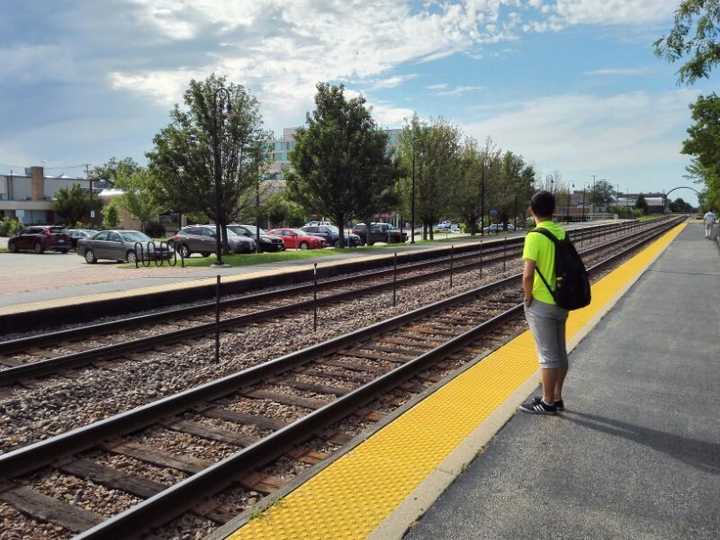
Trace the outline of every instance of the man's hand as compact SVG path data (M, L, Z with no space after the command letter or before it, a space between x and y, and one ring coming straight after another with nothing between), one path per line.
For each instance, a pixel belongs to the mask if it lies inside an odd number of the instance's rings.
M536 264L535 261L529 259L525 259L524 265L522 282L524 299L525 306L530 307L532 303L533 299L532 293L535 269Z

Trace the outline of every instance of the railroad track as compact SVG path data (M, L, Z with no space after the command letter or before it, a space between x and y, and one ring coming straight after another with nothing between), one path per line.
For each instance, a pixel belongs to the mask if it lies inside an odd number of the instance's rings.
M210 529L224 523L259 497L283 484L282 474L316 465L348 441L347 419L353 415L360 426L380 420L385 412L429 388L444 375L501 344L503 327L521 312L517 274L483 286L158 401L0 456L0 512L11 516L17 526L40 527L47 537L114 538L139 536L140 532L164 525L194 531ZM601 249L585 256L596 259L591 271L596 273L673 226L678 221L672 219L644 230L640 235L614 242L616 253L600 261ZM273 461L276 475L256 473ZM152 532L162 538L164 527Z
M86 336L94 336L111 339L118 330L142 327L150 323L162 324L170 319L199 316L215 311L215 301L204 302L158 310L148 313L132 314L118 318L72 326L58 330L43 330L26 333L21 337L0 340L0 355L38 347L50 347L59 341L74 340ZM523 241L523 237L511 237L505 242L495 239L483 243L458 246L453 259L458 264L474 259L499 257L504 251L506 256L512 255L508 251L519 248ZM263 290L256 293L237 295L221 300L221 309L231 308L254 302L266 302L285 296L308 294L313 289L312 276L303 283ZM365 271L345 273L339 277L333 277L319 280L317 289L321 291L350 284L356 281L372 280L389 276L394 272L391 257L386 259L386 265L379 269ZM598 238L630 230L641 225L637 220L616 224L609 224L572 230L568 233L580 245ZM400 274L412 273L449 263L450 257L445 254L417 262L402 263L398 265L397 270Z
M221 302L224 317L217 326L215 320L216 303L210 303L182 308L30 336L0 343L0 386L13 384L87 365L99 360L106 364L127 354L141 352L162 345L205 339L211 340L218 326L222 332L261 321L272 320L295 312L309 310L319 306L351 300L363 295L376 294L392 287L404 287L425 281L447 277L450 265L454 274L486 268L490 270L493 265L517 259L522 245L520 238L507 245L496 246L439 260L407 264L398 269L399 278L393 279L394 269L383 269L363 274L331 279L318 283L317 290L313 284L304 284L246 295ZM581 246L603 239L609 234L616 238L633 230L637 235L653 224L639 225L629 223L613 228L605 227L601 230L577 231L576 241ZM139 336L127 340L126 333L133 330ZM313 296L315 290L322 294L315 300Z

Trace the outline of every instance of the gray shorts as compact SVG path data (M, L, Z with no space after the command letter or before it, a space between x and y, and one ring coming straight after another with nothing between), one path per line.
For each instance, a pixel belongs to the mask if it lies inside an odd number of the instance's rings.
M539 355L539 363L542 368L568 368L568 362L565 337L565 328L568 315L568 311L555 305L540 302L535 299L529 308L525 305L525 315L531 331L534 337Z

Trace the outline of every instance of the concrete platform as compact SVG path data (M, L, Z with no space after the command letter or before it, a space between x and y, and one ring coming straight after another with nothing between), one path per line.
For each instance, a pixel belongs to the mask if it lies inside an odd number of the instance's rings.
M465 468L515 413L516 407L537 385L539 373L532 336L526 331L499 348L469 365L453 379L417 403L413 403L396 418L373 434L360 436L356 446L318 472L304 483L280 494L283 498L260 513L259 509L253 509L224 526L213 538L227 537L237 540L281 539L286 540L301 538L313 539L400 538ZM593 300L590 306L572 313L568 325L568 341L570 350L589 332L685 228L680 224L664 234L621 265L593 284ZM481 529L469 522L470 529L448 534L453 538L465 538ZM435 531L429 531L425 537L433 539Z
M555 538L593 538L720 539L720 289L720 259L715 245L704 239L701 225L691 224L573 353L565 398L567 412L557 417L538 417L517 413L407 534L406 539Z

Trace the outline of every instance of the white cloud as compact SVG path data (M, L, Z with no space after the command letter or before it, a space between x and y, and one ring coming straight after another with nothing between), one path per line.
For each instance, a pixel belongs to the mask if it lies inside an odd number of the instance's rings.
M374 89L385 89L394 88L399 86L405 82L412 80L417 78L417 74L409 74L407 75L403 75L393 76L388 78L376 80L372 81L371 88Z
M204 76L214 71L244 84L259 95L270 121L280 121L294 110L296 114L310 108L317 81L348 81L378 89L399 86L413 75L380 77L400 65L411 62L428 62L490 42L512 38L511 32L500 18L500 5L516 0L464 0L454 3L434 1L419 9L409 1L383 0L368 3L339 0L298 0L287 2L276 0L246 0L235 2L223 0L132 0L139 9L139 17L168 40L207 41L221 46L202 56L194 56L195 66L144 67L114 71L109 78L114 88L142 93L168 105L180 100L182 91L191 77Z
M435 84L427 86L427 89L435 91L440 90L444 90L448 88L450 86L446 83L438 83L440 84Z
M442 89L435 91L435 95L440 96L460 96L472 92L483 90L485 88L482 86L475 86L469 85L467 86L458 86L452 89Z
M685 128L690 120L688 105L698 96L696 91L684 90L657 95L640 92L627 93L610 96L576 94L547 97L514 104L511 108L499 107L503 112L485 120L465 125L466 132L481 141L489 135L501 146L522 154L546 170L561 170L567 176L590 172L670 163L675 164L686 161L679 153Z
M524 31L557 31L571 25L638 25L662 22L671 18L680 1L670 0L549 0L544 4L539 0L529 0L529 5L537 10L542 15L541 19L526 22L523 26Z
M648 68L604 68L584 72L585 75L592 76L641 76L649 74L652 71Z

